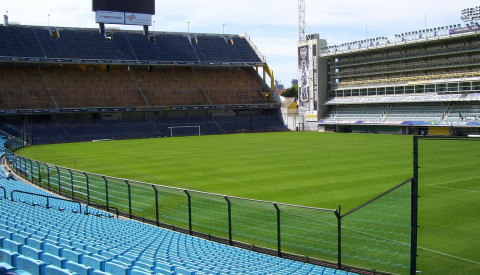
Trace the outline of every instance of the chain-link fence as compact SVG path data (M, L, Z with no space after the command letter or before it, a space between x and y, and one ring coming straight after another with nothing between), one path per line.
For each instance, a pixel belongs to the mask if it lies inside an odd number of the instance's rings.
M25 179L50 191L89 205L100 205L107 209L118 209L123 216L224 243L287 258L321 264L345 270L406 274L410 273L411 267L413 213L412 202L416 197L413 187L416 181L410 179L342 216L339 210L306 207L218 195L120 179L74 170L36 161L16 155L13 151L23 146L23 142L12 139L5 144L7 161L14 170Z
M418 138L418 185L420 198L418 202L419 206L418 219L418 251L417 270L427 274L480 274L480 138Z

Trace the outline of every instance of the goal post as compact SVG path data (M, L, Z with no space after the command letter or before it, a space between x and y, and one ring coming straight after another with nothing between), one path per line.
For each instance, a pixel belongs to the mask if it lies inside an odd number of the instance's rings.
M190 126L174 126L168 127L170 130L170 137L179 136L196 136L196 135L200 136L201 134L201 126L199 125L194 125Z

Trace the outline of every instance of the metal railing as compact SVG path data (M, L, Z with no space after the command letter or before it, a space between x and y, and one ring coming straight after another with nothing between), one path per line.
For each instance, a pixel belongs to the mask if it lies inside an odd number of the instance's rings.
M13 152L24 145L20 140L10 139L5 144L7 164L20 176L33 184L76 201L84 203L90 206L99 205L110 211L115 208L122 216L218 242L281 257L362 273L393 273L404 274L416 269L411 266L411 253L415 253L411 246L413 221L412 214L415 210L411 201L416 200L415 185L416 181L409 179L358 208L342 215L340 210L308 207L242 198L163 186L100 175L58 166L26 158Z

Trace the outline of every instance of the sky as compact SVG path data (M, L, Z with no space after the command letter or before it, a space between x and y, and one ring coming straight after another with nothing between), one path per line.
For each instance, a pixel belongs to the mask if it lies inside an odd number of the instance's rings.
M265 57L277 80L281 81L286 87L290 87L291 80L297 77L298 6L298 0L236 0L214 1L182 0L156 0L156 13L153 17L154 24L149 30L172 32L210 33L247 34ZM305 0L306 34L317 33L331 45L378 37L392 37L400 33L461 23L461 9L479 6L480 1L466 0L388 0L339 0L335 1L315 0ZM91 0L0 0L0 12L3 16L8 11L9 21L26 25L36 25L70 27L88 27L97 28ZM142 29L136 26L107 25L124 29Z

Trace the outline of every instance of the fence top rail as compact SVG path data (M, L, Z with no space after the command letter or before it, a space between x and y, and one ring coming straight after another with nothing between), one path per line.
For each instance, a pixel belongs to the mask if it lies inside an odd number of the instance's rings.
M412 182L414 178L410 178L402 183L379 195L365 203L361 205L342 215L341 214L341 218L343 218L348 215L364 207L381 198L399 188L403 186L408 183Z
M174 190L180 191L182 192L186 191L194 193L207 195L226 198L233 199L256 202L260 203L273 204L283 206L300 208L327 212L338 213L336 209L321 208L305 206L283 203L252 199L232 196L227 195L208 192L195 190L190 190L182 188L150 183L120 178L82 171L65 167L59 166L52 164L31 159L26 157L20 156L9 149L5 147L5 150L7 150L11 153L23 159L36 162L37 164L41 164L52 167L55 167L57 170L62 169L83 174L86 176L89 175L96 176L108 179L121 181L131 183L135 183L150 186L153 188L158 187Z

